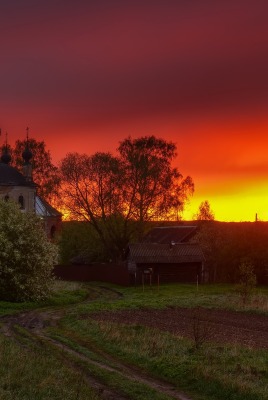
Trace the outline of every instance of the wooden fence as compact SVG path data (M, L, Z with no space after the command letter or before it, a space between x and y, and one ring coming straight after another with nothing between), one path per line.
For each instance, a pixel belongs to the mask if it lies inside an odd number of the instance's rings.
M93 281L108 282L124 286L128 286L130 283L129 275L126 264L119 264L109 263L105 264L101 263L93 263L95 264L81 265L58 265L54 267L54 275L58 278L63 280L72 281Z

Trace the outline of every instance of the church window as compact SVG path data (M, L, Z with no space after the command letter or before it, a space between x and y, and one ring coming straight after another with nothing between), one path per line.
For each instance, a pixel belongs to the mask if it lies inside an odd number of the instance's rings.
M20 206L20 209L25 209L25 204L23 195L20 195L18 199L18 202Z

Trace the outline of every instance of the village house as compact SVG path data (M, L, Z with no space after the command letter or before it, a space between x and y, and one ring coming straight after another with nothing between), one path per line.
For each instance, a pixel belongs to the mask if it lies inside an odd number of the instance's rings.
M191 283L195 282L200 283L204 282L205 278L204 269L204 256L199 244L195 242L190 241L196 232L196 226L169 226L167 227L161 227L153 228L145 237L142 243L133 243L129 245L128 264L128 270L132 278L132 283L157 283L180 282Z

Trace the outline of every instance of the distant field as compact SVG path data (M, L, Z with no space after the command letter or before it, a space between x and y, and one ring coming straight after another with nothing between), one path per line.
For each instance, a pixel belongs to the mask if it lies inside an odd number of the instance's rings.
M198 399L267 400L268 384L268 287L258 288L244 305L235 287L228 285L206 285L197 287L193 285L163 285L158 288L154 286L123 288L101 283L82 284L78 283L56 282L52 297L42 304L27 303L15 304L0 302L1 324L1 361L0 398L5 400L82 399L166 399Z

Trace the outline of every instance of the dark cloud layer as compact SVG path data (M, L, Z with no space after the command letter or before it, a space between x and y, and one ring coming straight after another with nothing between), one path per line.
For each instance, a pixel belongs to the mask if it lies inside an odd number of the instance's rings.
M237 107L255 107L268 100L268 81L267 77L268 63L268 26L266 20L268 5L265 1L235 1L229 2L173 2L169 1L157 2L85 2L55 1L51 2L17 1L3 2L0 10L1 38L0 42L1 58L1 102L6 101L12 103L12 98L36 107L51 107L60 103L70 111L78 104L82 109L90 109L92 118L101 116L109 118L112 114L128 116L159 113L178 113L208 108Z
M268 0L235 0L229 1L201 0L129 0L87 0L1 0L0 7L0 127L9 131L13 139L23 135L27 125L33 128L33 136L45 139L58 159L71 150L93 151L99 149L115 149L118 142L129 134L152 133L162 135L179 143L181 160L188 173L193 174L193 178L211 193L219 190L220 184L213 187L212 182L223 179L227 182L235 173L240 180L264 178L268 170L266 156L261 152L267 143L268 67Z

